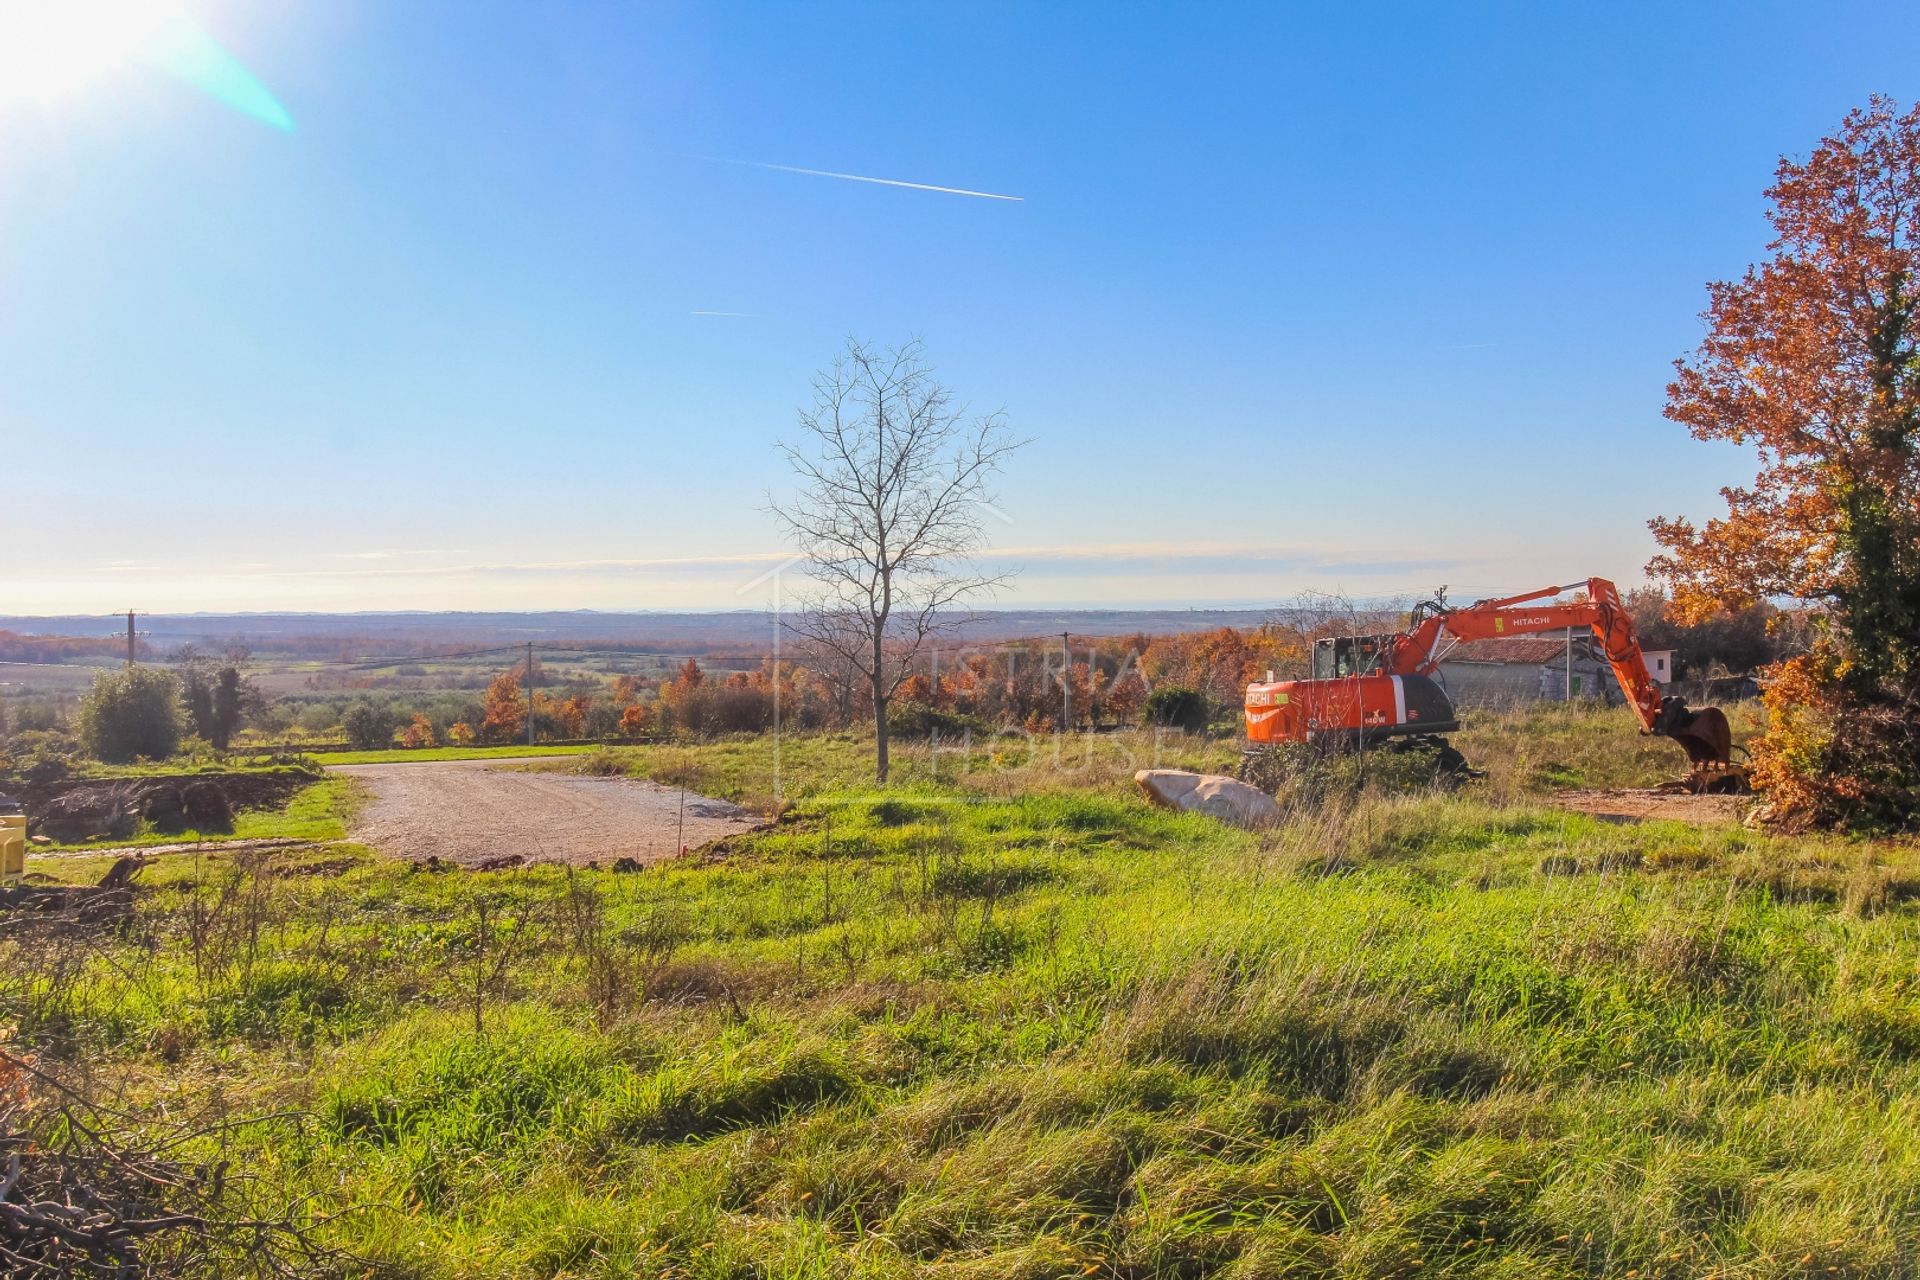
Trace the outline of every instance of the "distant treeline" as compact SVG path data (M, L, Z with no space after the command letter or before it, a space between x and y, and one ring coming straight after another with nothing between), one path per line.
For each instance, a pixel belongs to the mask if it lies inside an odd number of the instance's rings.
M0 662L61 663L101 658L124 657L126 640L122 636L94 637L47 635L25 635L0 629ZM146 657L146 646L142 643L137 650Z
M487 645L372 636L304 635L292 636L230 638L227 643L208 647L218 653L242 648L254 660L327 661L364 666L381 663L373 672L411 662L440 662L479 650L504 652L524 646L525 641ZM569 655L598 656L628 655L677 663L692 655L722 665L752 666L770 651L773 643L771 631L766 638L752 642L740 641L689 643L683 642L592 639L534 640L535 647L557 661Z

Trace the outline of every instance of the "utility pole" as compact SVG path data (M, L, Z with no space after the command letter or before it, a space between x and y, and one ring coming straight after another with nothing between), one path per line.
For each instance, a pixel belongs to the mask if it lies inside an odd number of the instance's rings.
M535 677L533 645L531 641L527 645L527 686L528 692L527 715L527 743L530 748L534 746L535 738L534 697L534 685Z
M136 647L135 614L134 610L129 610L127 614L126 643L126 663L130 667L136 664Z
M1063 693L1063 718L1062 733L1072 733L1071 698L1071 660L1068 632L1062 632L1063 667L1061 676Z

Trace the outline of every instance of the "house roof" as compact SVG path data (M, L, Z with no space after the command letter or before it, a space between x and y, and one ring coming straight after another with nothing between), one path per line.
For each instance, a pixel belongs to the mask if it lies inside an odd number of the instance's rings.
M1565 637L1499 637L1459 643L1443 657L1443 662L1462 662L1508 664L1537 666L1565 657L1566 645ZM1581 648L1581 638L1575 637L1576 650Z

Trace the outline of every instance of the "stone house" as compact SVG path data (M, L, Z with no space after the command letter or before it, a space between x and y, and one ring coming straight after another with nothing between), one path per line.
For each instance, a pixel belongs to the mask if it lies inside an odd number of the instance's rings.
M1463 706L1500 707L1532 702L1568 700L1568 641L1564 634L1494 638L1459 643L1446 653L1439 666L1439 677L1455 704ZM1571 641L1572 698L1602 698L1610 705L1624 702L1624 696L1601 647L1591 634L1576 634ZM1671 654L1666 651L1647 652L1649 669L1662 683L1671 678Z

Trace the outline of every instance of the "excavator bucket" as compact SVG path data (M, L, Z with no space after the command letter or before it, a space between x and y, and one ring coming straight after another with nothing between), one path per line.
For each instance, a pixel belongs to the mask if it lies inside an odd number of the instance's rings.
M1663 699L1653 733L1673 739L1686 751L1692 768L1687 778L1680 784L1685 790L1698 793L1744 793L1748 788L1745 768L1732 762L1732 734L1726 715L1717 707L1689 708L1680 696L1670 695Z

